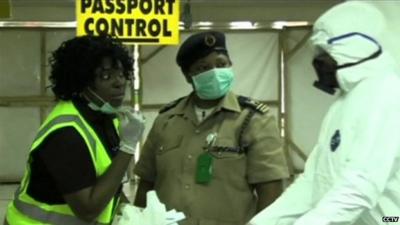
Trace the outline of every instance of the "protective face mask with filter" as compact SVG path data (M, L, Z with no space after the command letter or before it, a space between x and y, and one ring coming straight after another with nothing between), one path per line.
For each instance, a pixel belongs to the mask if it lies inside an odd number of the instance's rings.
M326 52L324 52L315 57L312 63L318 77L318 80L314 82L314 86L319 89L329 94L333 95L339 86L336 76L338 70L343 69L349 67L355 66L364 62L374 59L378 57L382 54L382 48L380 44L376 40L369 36L361 33L353 32L331 38L326 42L330 45L332 45L343 40L343 39L352 38L356 36L360 37L375 44L377 46L377 50L370 55L366 57L354 62L350 62L340 65Z

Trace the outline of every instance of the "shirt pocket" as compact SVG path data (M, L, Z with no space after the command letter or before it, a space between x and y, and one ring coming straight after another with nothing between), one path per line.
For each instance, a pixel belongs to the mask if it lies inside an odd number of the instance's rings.
M218 138L214 146L210 149L210 153L214 158L222 160L229 160L240 159L244 157L245 153L244 149L240 148L241 147L237 145L236 140L235 140L231 138L220 138L219 140Z
M162 156L166 155L179 148L183 139L182 136L175 136L173 137L167 138L159 143L158 147L156 152L157 156Z
M160 140L160 142L156 151L156 166L157 180L162 183L172 175L179 173L179 167L180 163L177 163L177 159L179 159L180 149L182 141L182 136L178 136L174 137L170 137Z
M248 185L246 179L246 172L247 158L245 152L240 152L237 143L236 139L230 138L221 138L216 141L213 149L210 149L210 153L213 157L213 176L215 180L221 181L220 185L222 185L221 189L226 190L233 190L248 191Z

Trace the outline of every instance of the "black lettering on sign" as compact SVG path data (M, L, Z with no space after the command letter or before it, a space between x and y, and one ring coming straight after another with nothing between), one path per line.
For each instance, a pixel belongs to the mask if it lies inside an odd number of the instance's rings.
M146 37L145 29L146 27L146 21L143 19L137 19L136 22L136 36L141 36Z
M111 32L110 32L112 36L124 36L124 19L111 19Z
M164 7L165 3L164 0L155 0L154 7L154 12L156 15L161 14L161 15L165 15Z
M112 14L114 12L115 8L115 7L112 1L114 0L105 0L106 9L105 7L105 13L110 14Z
M129 42L146 43L158 43L160 42L159 38L120 38L118 39L124 42Z
M96 30L99 35L106 35L108 34L109 26L109 25L106 19L102 18L101 18L97 20L96 25Z
M85 13L86 11L86 9L90 8L90 7L92 3L92 1L90 0L82 0L81 3L81 13Z
M167 19L163 19L163 28L164 26L163 32L163 36L166 37L172 37L172 31L168 29L168 21Z
M166 1L168 5L168 14L170 14L170 16L173 12L173 5L175 2L175 0L166 0Z
M151 19L148 24L148 32L151 36L156 37L160 34L161 30L161 25L159 21L155 19Z
M125 36L132 36L132 28L134 23L134 19L126 19L127 29L127 34L126 32Z
M90 18L86 20L84 24L84 27L85 33L89 35L93 35L94 33L92 28L91 30L89 26L94 23L94 19L92 18Z
M98 13L96 12L103 13L104 11L104 9L102 4L102 0L94 0L94 3L92 9L92 14Z
M173 37L173 32L169 26L170 18L158 18L152 15L172 15L176 0L81 0L80 12L88 14L89 18L83 21L83 27L85 34L92 35L102 35L109 34L126 40L144 43L157 43L160 41L159 37ZM141 15L150 15L139 18L133 14L140 11ZM105 14L100 16L100 18L93 18L90 14Z
M115 1L117 8L116 6L116 10L115 12L119 14L120 14L124 13L126 6L125 8L125 4L123 4L123 1L125 0L116 0L116 3Z
M138 7L138 3L137 0L127 0L127 11L130 15L134 9Z
M140 11L145 15L151 13L152 9L152 0L141 0L140 3Z

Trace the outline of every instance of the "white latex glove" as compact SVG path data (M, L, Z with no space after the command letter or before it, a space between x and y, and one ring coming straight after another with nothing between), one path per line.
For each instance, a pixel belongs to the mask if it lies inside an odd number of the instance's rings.
M145 128L144 124L145 120L143 116L140 112L135 111L131 108L122 108L117 114L119 118L120 122L119 135L120 133L120 150L129 154L134 154L135 152L136 146L143 134L144 128Z
M178 225L178 223L177 222L182 220L185 219L185 215L181 212L178 212L174 209L171 210L167 212L166 221L166 225Z
M117 215L114 219L112 225L138 225L142 219L141 217L142 211L142 209L129 204L122 204L120 210L122 214L123 215ZM142 224L145 225L147 224Z
M153 189L153 191L149 191L146 196L147 198L146 203L147 201L147 207L143 210L143 214L145 218L147 218L150 223L148 224L151 225L174 225L179 221L183 220L185 218L184 214L175 210L174 209L167 212L164 204L160 202L159 198L158 198L156 193Z
M177 222L185 218L184 214L175 210L171 210L167 212L164 204L160 202L154 190L147 193L147 207L144 209L136 207L132 205L127 204L121 207L122 216L114 219L113 225L177 225Z
M146 196L147 198L147 205L145 209L143 211L144 217L148 220L150 224L159 225L165 224L165 220L167 213L165 205L159 201L155 191L149 191Z

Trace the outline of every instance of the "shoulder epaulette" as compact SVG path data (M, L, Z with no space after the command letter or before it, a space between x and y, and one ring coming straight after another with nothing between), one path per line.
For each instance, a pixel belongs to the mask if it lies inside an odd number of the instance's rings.
M159 113L163 113L175 107L184 97L182 97L180 98L175 100L169 103L168 103L162 107L159 111Z
M254 100L250 98L243 96L238 96L238 100L239 104L243 107L247 107L251 108L251 109L263 114L267 113L269 111L269 107L265 104Z

